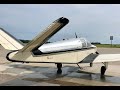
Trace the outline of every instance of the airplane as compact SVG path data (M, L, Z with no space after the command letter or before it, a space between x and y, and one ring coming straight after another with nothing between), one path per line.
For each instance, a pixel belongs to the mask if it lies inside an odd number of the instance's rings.
M6 49L11 51L6 55L7 60L11 61L12 62L31 63L53 63L57 65L57 74L61 74L62 72L62 64L76 64L79 66L80 63L90 63L90 67L94 66L93 65L93 63L103 63L103 66L101 66L101 75L104 75L106 70L108 67L108 62L119 61L120 61L120 54L99 54L96 46L91 44L87 39L83 38L75 38L66 40L58 41L50 43L46 43L52 36L69 23L69 21L68 19L64 17L60 17L49 25L47 28L40 33L27 44L26 45L24 44L2 28L0 28L0 44Z

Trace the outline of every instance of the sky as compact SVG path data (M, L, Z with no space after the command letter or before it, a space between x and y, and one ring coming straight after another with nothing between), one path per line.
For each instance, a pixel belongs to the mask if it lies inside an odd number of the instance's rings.
M64 17L69 19L69 23L64 27L49 40L51 42L60 40L65 39L75 38L75 33L76 33L78 37L83 37L90 41L91 42L99 42L103 44L109 44L111 43L110 38L110 36L113 36L113 44L120 44L120 4L1 4L0 7L0 27L2 28L14 36L18 39L30 40L40 33L55 20L61 17Z

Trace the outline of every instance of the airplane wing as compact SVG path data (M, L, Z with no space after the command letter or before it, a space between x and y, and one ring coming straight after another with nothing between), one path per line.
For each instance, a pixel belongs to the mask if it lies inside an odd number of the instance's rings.
M51 25L47 27L43 32L39 34L31 41L24 47L18 52L20 52L31 51L36 49L42 45L52 36L62 28L70 21L66 18L60 17L62 18L60 18L56 20L51 24L49 24Z
M12 50L18 50L24 47L24 45L21 41L17 39L9 33L3 29L1 27L0 29L0 43L5 49Z
M90 54L90 55L83 59L80 63L94 63L105 62L109 62L120 61L120 54Z

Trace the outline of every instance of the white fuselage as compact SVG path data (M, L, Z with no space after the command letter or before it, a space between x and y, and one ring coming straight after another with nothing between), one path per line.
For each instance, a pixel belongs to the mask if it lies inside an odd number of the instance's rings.
M53 43L49 43L45 44L40 47L39 48L40 51L44 53L54 52L63 51L69 50L80 49L87 48L96 47L93 45L88 41L84 38L74 38L72 39L66 40L54 42Z
M10 53L7 57L10 59L8 60L20 61L29 62L42 63L40 62L49 63L78 63L80 62L86 57L92 53L95 53L97 51L97 47L93 45L88 41L84 38L74 38L76 39L71 39L67 40L59 41L51 43L43 44L41 47L37 48L42 52L44 53L39 53L35 54L34 52L25 52L17 53L18 51ZM64 52L61 52L62 51Z

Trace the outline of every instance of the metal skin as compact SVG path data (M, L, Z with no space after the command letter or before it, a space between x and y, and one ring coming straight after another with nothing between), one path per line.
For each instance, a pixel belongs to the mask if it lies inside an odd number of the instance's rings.
M70 50L81 49L88 48L97 47L93 45L88 41L84 38L74 38L72 39L64 40L51 43L45 44L38 48L41 52L46 53L54 52L65 51Z

